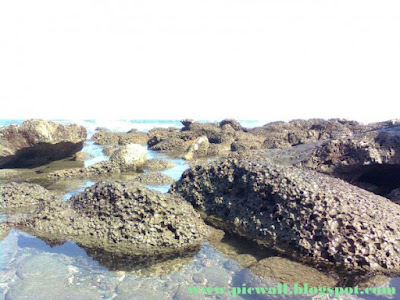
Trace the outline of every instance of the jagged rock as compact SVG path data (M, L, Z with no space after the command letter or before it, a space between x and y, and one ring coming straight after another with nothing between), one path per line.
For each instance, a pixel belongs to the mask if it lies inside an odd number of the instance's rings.
M130 170L131 171L136 171L137 169L141 169L144 165L146 161L147 153L146 149L143 146L135 144L129 144L123 146L114 152L110 158L110 162L118 166L121 170L126 171Z
M169 169L174 167L176 165L171 161L159 159L150 159L149 161L148 159L143 167L145 169L154 171L161 170Z
M207 156L207 152L209 147L209 142L207 137L206 136L202 136L195 140L186 150L183 156L184 160L191 160L195 158L203 157Z
M28 208L37 206L42 203L54 200L54 196L47 190L41 186L36 184L26 183L19 183L11 182L11 183L0 184L0 209L5 210L11 209Z
M82 149L85 140L87 135L86 129L81 126L75 125L63 125L54 122L34 119L23 122L20 126L15 125L11 125L0 129L0 168L31 167L43 165L49 162L62 159L71 156Z
M206 214L209 222L227 231L235 233L298 259L314 265L352 273L383 272L400 272L400 207L387 199L373 194L340 180L311 170L275 165L262 156L255 156L250 159L230 159L220 160L207 165L200 165L186 171L178 182L171 187L171 192L180 195Z
M117 255L149 255L182 251L186 249L198 247L208 233L208 228L193 208L180 197L152 191L132 182L120 182L101 182L72 197L69 203L61 201L51 202L33 217L19 225L25 230L49 241L72 240L89 249L96 249Z
M104 145L116 145L139 144L147 144L148 139L148 135L145 133L132 130L126 133L120 133L105 131L101 131L97 132L92 136L92 140L94 140L97 144Z

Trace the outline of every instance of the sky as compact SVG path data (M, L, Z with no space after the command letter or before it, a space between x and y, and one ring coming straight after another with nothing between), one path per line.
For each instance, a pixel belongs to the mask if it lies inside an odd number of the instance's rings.
M367 122L400 118L400 1L303 0L204 0L200 1L186 0L70 0L66 1L42 0L2 0L0 6L0 119L26 118L121 119L179 119L187 117L198 119L222 119L227 117L270 121L315 118L344 118Z

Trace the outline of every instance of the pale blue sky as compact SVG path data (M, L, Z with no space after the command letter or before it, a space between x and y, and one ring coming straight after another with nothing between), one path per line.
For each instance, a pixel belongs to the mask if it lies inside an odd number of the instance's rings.
M274 1L232 0L179 1L85 0L56 1L52 0L0 1L0 118L117 118L181 118L186 116L201 119L234 118L272 120L318 117L341 117L363 121L371 121L400 118L400 1L323 1L278 0Z

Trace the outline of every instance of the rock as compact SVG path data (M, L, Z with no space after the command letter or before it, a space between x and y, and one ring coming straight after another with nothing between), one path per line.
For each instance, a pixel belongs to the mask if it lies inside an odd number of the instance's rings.
M121 168L118 164L109 161L105 161L83 168L78 168L64 169L51 172L48 174L48 178L52 180L70 179L75 178L82 178L95 177L101 175L121 173L127 170Z
M1 196L0 207L1 210L17 209L24 208L31 208L37 206L41 203L54 200L54 196L47 190L41 186L36 184L26 183L18 183L13 182L9 183L1 184L0 187Z
M208 222L227 231L240 235L257 243L318 267L332 268L350 273L385 272L398 272L400 268L399 244L400 214L400 207L387 199L373 194L340 180L311 170L275 165L263 157L253 157L249 159L224 159L205 165L200 165L185 171L180 180L171 187L170 192L182 196L199 210L206 214Z
M105 145L102 150L103 154L108 155L106 156L111 156L116 150L120 148L120 147L113 145Z
M85 140L87 135L86 129L81 126L75 125L62 125L54 122L34 119L23 122L20 126L14 125L7 126L0 129L0 168L33 167L43 165L49 162L62 159L71 156L82 149Z
M159 159L149 159L151 160L147 160L143 168L147 170L150 170L155 171L169 169L175 167L175 164L171 161Z
M316 269L310 267L300 263L291 261L287 259L279 257L271 257L260 260L248 269L254 274L265 278L269 278L281 283L285 283L289 285L292 285L296 283L300 285L308 284L310 286L316 287L327 286L332 287L337 286L337 280Z
M287 123L285 122L276 122L267 124L261 127L258 127L248 130L249 133L265 138L263 148L285 148L300 144L302 144L352 135L354 133L361 132L367 130L367 127L357 123L359 122L336 119L325 120L321 119L312 119L308 120L294 120Z
M224 120L220 122L220 127L223 128L225 127L223 126L229 125L236 131L243 131L243 128L239 122L233 119L224 119Z
M386 195L392 190L400 187L400 126L393 126L386 128L382 128L340 139L332 139L316 145L312 149L310 153L297 164L303 166L336 176L355 184L362 183L363 186L372 185L376 185L374 192L381 195Z
M208 228L189 204L179 197L152 191L132 182L126 182L101 182L72 197L68 203L61 201L53 202L46 206L33 217L20 225L25 230L47 241L58 242L65 240L75 241L89 252L95 253L99 252L110 253L102 257L111 257L136 261L136 265L140 264L138 259L154 255L169 254L193 249L200 246L204 238L208 233Z
M147 143L150 148L163 141L174 137L177 137L179 130L176 128L155 128L151 130L148 133L149 138Z
M195 122L197 122L192 119L183 119L185 120L181 120L182 125L184 126L183 130L188 130L188 129L192 123L193 124Z
M119 149L114 152L110 158L110 161L118 166L122 170L131 171L135 171L142 168L146 161L147 152L144 147L136 144L129 144L123 146Z
M75 160L78 161L83 161L87 160L94 157L93 156L93 155L87 152L79 151L81 152L76 153L75 156Z
M170 152L183 152L187 147L187 143L185 143L185 141L178 137L170 137L172 138L165 139L154 145L149 148L151 150L161 151Z
M161 173L155 172L151 172L149 173L144 173L132 179L135 181L146 185L158 186L163 185L170 185L176 181L171 177Z
M386 196L386 197L391 200L395 202L400 203L400 188L398 188L393 190Z
M191 160L195 158L204 157L208 154L207 153L209 146L209 142L207 137L206 136L202 136L197 139L187 148L183 157L186 160Z
M127 133L120 133L105 131L101 131L97 132L92 136L92 140L94 140L97 144L104 145L116 145L139 144L143 144L141 145L147 144L148 138L147 133L135 131L132 130Z

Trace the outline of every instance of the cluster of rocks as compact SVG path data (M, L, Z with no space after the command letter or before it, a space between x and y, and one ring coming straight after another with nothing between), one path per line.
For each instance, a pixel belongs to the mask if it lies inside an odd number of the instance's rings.
M35 119L24 121L20 126L14 125L7 126L0 129L0 168L16 168L40 166L55 160L59 160L71 156L83 148L83 144L86 139L87 133L86 129L81 126L75 125L64 125L54 122Z
M148 132L149 139L147 143L150 149L167 152L173 155L182 156L185 160L190 160L205 157L213 157L228 153L231 151L235 151L247 149L259 149L262 145L262 139L250 133L235 120L227 119L217 123L201 123L191 120L185 120L181 121L184 126L182 129L170 128L156 128Z
M234 159L223 159L209 164L199 165L186 171L178 182L171 187L171 192L181 196L191 203L205 215L208 222L227 231L243 236L263 246L274 249L292 257L319 267L339 270L350 273L384 272L400 272L400 207L387 199L376 195L336 178L299 167L276 165L262 155L253 155L252 158Z
M109 161L102 162L83 168L77 168L54 171L49 174L48 177L55 180L67 178L90 177L108 174L141 170L146 162L147 153L145 148L143 146L136 144L128 144L121 147L112 154Z
M168 194L163 194L149 190L133 182L100 182L73 197L67 202L49 197L48 192L43 191L43 202L40 206L37 213L15 226L55 244L63 243L67 240L72 240L87 248L123 256L166 254L198 247L208 233L208 228L190 204L180 197ZM4 195L6 202L11 202L13 196L8 194ZM30 186L31 190L44 188ZM14 186L14 190L22 189L23 187Z

